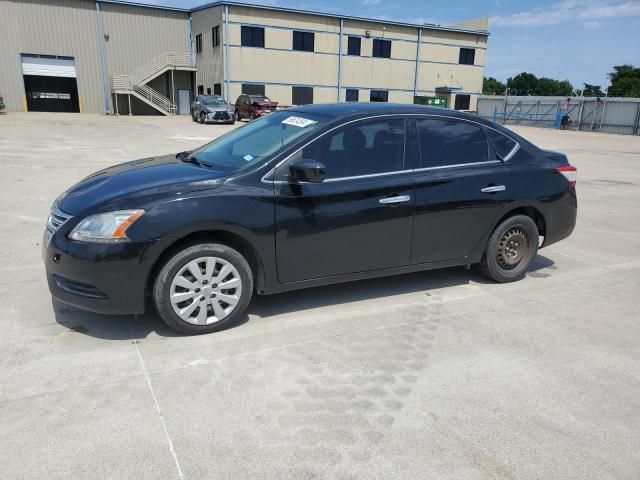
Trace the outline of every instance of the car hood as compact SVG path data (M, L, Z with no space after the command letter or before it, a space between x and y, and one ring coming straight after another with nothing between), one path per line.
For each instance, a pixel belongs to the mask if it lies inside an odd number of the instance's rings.
M278 106L278 102L268 101L261 101L259 102L253 102L252 106L255 106L263 108L274 108Z
M232 110L231 106L229 105L213 105L209 106L204 106L203 109L209 112L220 112L220 111L224 112Z
M174 154L132 161L110 167L90 175L72 187L57 199L57 206L67 214L82 216L101 212L121 209L140 208L158 198L193 191L214 188L221 184L225 173L193 164L179 161Z

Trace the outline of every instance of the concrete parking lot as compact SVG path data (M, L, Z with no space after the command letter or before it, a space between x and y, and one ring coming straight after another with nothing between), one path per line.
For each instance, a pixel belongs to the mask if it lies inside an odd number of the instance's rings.
M578 168L579 219L573 237L542 250L526 280L501 286L460 268L351 283L254 299L247 321L232 329L202 337L177 337L154 315L109 317L84 312L50 301L40 254L40 241L50 204L59 193L94 170L126 160L192 148L234 127L193 124L188 118L118 117L72 114L12 114L0 116L0 273L0 478L5 479L414 479L640 479L640 137L522 128L514 129L540 146L565 152Z

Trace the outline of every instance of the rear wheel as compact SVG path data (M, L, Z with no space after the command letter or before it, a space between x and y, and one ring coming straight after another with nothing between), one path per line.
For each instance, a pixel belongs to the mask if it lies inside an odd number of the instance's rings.
M495 281L503 283L517 281L524 277L531 263L537 254L539 234L536 224L531 218L525 215L518 215L509 218L502 222L495 230L489 239L479 268L482 273Z
M236 121L241 121L241 117L239 112L237 109L235 112L235 117Z
M253 280L251 270L245 258L237 251L224 245L212 243L204 243L191 246L179 251L165 263L158 275L154 285L153 296L156 309L165 323L180 333L192 335L212 332L228 327L244 315L250 301L253 289Z

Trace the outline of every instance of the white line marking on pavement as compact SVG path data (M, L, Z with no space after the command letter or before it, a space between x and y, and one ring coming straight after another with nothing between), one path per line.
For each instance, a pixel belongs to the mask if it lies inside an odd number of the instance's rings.
M131 329L129 320L127 320L129 335L135 346L138 357L152 397L164 431L166 439L169 445L169 449L173 457L178 473L180 479L184 480L184 476L171 439L162 413L145 364L143 359L137 342L131 334Z

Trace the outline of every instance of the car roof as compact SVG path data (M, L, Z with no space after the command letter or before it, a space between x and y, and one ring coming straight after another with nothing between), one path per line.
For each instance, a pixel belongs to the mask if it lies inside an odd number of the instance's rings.
M441 108L410 104L398 104L382 102L348 102L344 103L322 104L311 104L291 108L290 111L296 111L336 117L376 114L432 114L471 119L475 121L481 120L481 117L463 112Z

